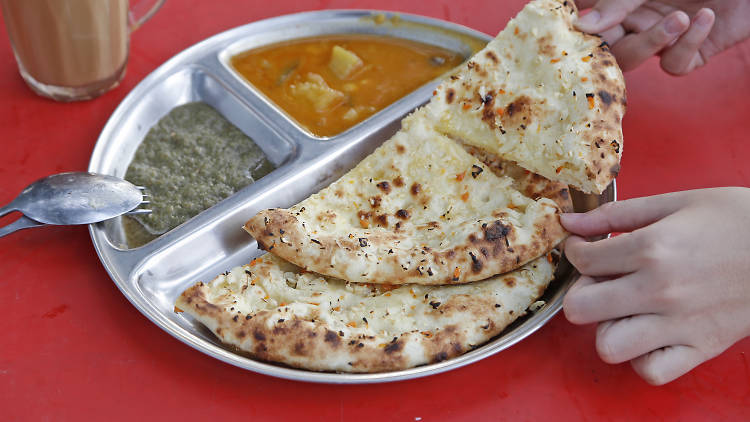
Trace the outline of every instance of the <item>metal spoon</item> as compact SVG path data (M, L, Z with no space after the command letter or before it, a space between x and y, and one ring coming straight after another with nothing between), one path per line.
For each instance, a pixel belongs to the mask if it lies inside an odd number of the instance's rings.
M0 237L20 229L45 225L64 225L97 223L124 214L144 214L152 211L144 209L136 209L139 205L150 203L144 199L143 187L139 187L117 177L84 172L59 173L39 180L26 187L10 204L0 208L0 217L13 211L21 211L25 216L0 229Z

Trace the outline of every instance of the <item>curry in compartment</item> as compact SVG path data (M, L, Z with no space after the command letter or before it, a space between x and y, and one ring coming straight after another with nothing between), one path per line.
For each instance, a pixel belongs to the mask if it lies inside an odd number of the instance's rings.
M245 78L312 134L322 137L334 136L355 125L429 81L451 70L465 59L460 54L438 47L412 41L382 36L360 35L339 35L304 39L268 46L238 54L231 59L232 66Z

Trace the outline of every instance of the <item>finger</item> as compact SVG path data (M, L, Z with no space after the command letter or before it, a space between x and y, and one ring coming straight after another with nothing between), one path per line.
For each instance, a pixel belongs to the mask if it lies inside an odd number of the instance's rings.
M568 313L567 296L571 295L574 292L584 287L595 283L594 278L587 276L580 276L576 282L571 287L566 294L563 300L563 310L565 315L569 322L576 324L584 324L583 322L579 322L574 310L574 312L571 319Z
M579 289L589 285L592 284L596 283L596 279L588 276L580 276L576 281L570 288L568 291L568 293Z
M611 364L622 363L646 354L658 349L680 343L682 334L679 330L668 318L654 314L642 314L601 324L597 327L596 340L596 346L597 352L603 361Z
M658 23L667 13L663 14L653 9L650 3L649 7L643 6L640 7L627 16L623 21L621 25L628 32L633 32L637 33L644 32Z
M600 35L604 41L606 41L609 45L613 45L625 36L626 32L622 25L617 25L607 30L602 32Z
M567 319L572 323L580 325L622 318L634 315L649 313L652 306L648 296L644 291L649 289L638 276L628 275L619 278L596 283L587 281L585 285L575 289L571 289L565 296L563 300L563 308ZM588 276L581 276L581 279L587 278L592 279Z
M572 236L566 241L564 251L568 260L580 273L590 276L613 276L630 273L639 269L642 265L640 257L647 241L640 232L623 234L615 237L589 242L577 236Z
M661 55L661 67L668 73L675 75L683 75L705 64L705 59L700 53L700 48L709 35L713 27L715 20L714 12L710 9L703 8L695 16L688 30L678 39L676 43L664 51Z
M631 364L635 371L648 383L652 385L661 385L671 381L688 372L707 359L699 350L693 347L681 345L677 345L658 349L632 360Z
M603 235L614 232L628 232L648 225L674 212L687 201L684 191L648 197L645 197L607 203L593 210L583 213L566 213L561 215L561 223L569 232L585 237Z
M637 9L646 0L601 0L593 6L591 11L577 20L575 24L579 30L590 33L598 33L608 29L622 22L629 13Z
M611 47L612 52L615 56L620 67L624 71L631 70L639 66L642 62L655 55L675 41L681 34L687 30L690 25L690 20L687 14L681 11L676 11L665 17L658 23L644 32L627 35Z

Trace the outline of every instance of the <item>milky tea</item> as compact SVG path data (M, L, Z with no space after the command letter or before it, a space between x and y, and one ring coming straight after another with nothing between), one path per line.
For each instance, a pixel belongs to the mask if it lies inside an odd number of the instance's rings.
M22 77L33 90L41 95L62 101L81 100L95 97L116 86L124 75L127 62L130 28L128 22L129 0L0 0L5 23ZM161 2L157 3L150 13L156 11Z

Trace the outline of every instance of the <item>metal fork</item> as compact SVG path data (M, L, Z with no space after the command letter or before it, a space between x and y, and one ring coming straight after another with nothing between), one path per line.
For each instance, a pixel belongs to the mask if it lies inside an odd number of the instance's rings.
M49 225L89 224L106 220L121 215L138 215L151 213L151 209L139 208L150 203L144 187L137 186L117 177L84 172L73 172L53 175L39 180L26 187L15 199L5 206L0 208L0 217L14 211L19 211L25 215L7 226L0 227L0 237L21 229Z

